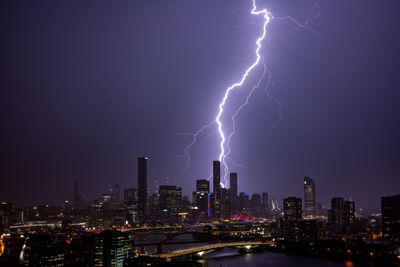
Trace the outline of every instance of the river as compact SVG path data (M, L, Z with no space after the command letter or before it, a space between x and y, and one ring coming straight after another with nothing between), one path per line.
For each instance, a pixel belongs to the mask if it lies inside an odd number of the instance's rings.
M293 267L291 266L300 267L361 267L365 265L356 264L352 262L343 262L326 259L315 258L292 255L285 254L281 253L274 253L270 252L228 256L227 255L232 252L226 251L224 255L222 250L221 254L214 256L221 256L216 258L208 258L203 261L203 266L216 267L239 267L258 266L285 267Z

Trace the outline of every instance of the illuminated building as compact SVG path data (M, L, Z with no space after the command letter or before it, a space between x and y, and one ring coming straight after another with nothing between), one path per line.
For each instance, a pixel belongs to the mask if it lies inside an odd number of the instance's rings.
M112 203L120 203L120 189L119 184L113 184L112 189L111 195L111 199Z
M249 195L243 192L240 192L239 197L239 202L240 212L243 214L248 214L250 209L250 204Z
M355 203L352 201L344 201L344 211L345 215L344 217L345 223L346 225L350 225L354 223L355 221Z
M74 190L73 199L74 203L73 204L75 209L78 209L78 204L79 190L78 192L79 188L79 183L78 181L74 181L73 188L74 186Z
M387 239L400 240L400 194L396 195L383 197L381 199L382 221L382 227L383 237Z
M146 222L147 196L147 162L148 158L144 157L139 157L138 160L138 214L139 222L142 224Z
M201 180L196 180L196 190L193 195L193 203L198 209L200 213L200 216L204 217L208 217L209 193L209 181L204 179L199 179Z
M122 267L124 260L128 259L133 258L134 254L134 241L133 237L130 233L117 231L113 230L107 230L100 233L92 235L85 237L84 243L85 245L84 251L85 255L85 262L88 266L109 267Z
M261 216L262 214L262 202L261 195L259 194L252 194L250 202L251 210L252 214L256 216Z
M269 210L268 199L268 193L264 192L262 194L262 203L261 203L263 210L267 211Z
M81 194L79 194L79 183L78 181L74 181L73 186L73 208L76 210L80 210L84 208L84 196Z
M169 222L173 223L178 222L178 213L179 213L181 209L182 199L182 191L181 187L177 187L172 185L162 185L159 187L160 203L160 207L162 214L162 220L165 222Z
M220 177L221 179L220 172L220 161L213 161L213 183L214 203L214 210L213 208L214 214L213 218L220 218L221 212L221 206L220 208L221 202L221 192Z
M148 196L148 209L147 220L153 223L155 223L160 222L161 218L160 201L160 197L159 190L155 191L157 192L154 192Z
M65 244L62 240L58 240L56 237L46 233L41 233L39 234L34 234L29 236L26 241L26 245L23 256L23 262L24 266L44 266L59 267L64 266L64 248Z
M293 241L300 241L301 237L302 215L302 199L295 197L289 197L284 199L284 223L283 225L284 229L284 233L285 239Z
M126 213L125 217L127 222L132 225L138 223L138 189L136 188L129 188L124 190L124 201L126 212Z
M343 198L339 197L336 197L331 199L331 209L329 210L328 219L332 233L343 233L343 231L345 224L345 213L344 202Z
M196 180L196 191L199 192L206 193L208 194L210 190L209 181L205 179L198 179L200 180Z
M238 180L237 173L233 172L234 173L230 173L230 191L231 209L233 211L237 211L239 207L238 190Z
M225 219L229 219L231 214L231 205L230 194L230 190L226 188L221 188L221 218Z
M128 188L124 190L124 203L127 204L137 203L138 201L138 189L136 188Z
M315 189L315 184L313 180L309 177L305 176L307 177L304 177L304 213L305 217L311 217L315 215L316 196Z
M284 220L287 221L295 221L302 220L302 200L301 198L293 197L289 197L284 199Z
M102 226L103 224L103 212L102 205L98 204L91 204L89 210L89 215L88 226L92 228L97 228Z

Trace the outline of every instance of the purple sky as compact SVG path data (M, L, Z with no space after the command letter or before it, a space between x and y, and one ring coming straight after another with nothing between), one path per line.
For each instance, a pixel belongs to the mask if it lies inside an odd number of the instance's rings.
M262 18L250 15L251 1L238 0L102 1L7 1L0 2L0 154L0 200L9 200L19 205L34 203L59 203L72 197L72 180L79 180L83 191L90 200L105 189L107 184L120 183L122 188L137 186L137 156L149 156L149 185L156 179L163 182L168 175L172 184L181 185L187 195L195 188L195 179L206 178L211 174L212 160L219 158L218 137L215 127L200 136L201 144L193 146L190 168L185 172L185 160L178 157L190 141L190 136L177 136L178 132L194 132L215 118L218 105L227 87L238 80L243 72L255 59L255 41L261 32ZM237 118L237 133L232 140L232 159L246 168L230 166L239 174L239 192L266 192L279 199L291 195L302 197L304 171L316 182L317 201L326 204L334 196L352 197L358 207L380 206L379 196L399 193L400 183L400 67L400 25L398 15L400 4L397 0L378 1L368 0L320 0L321 15L309 24L322 35L320 42L314 34L287 21L272 20L268 26L267 38L261 51L272 75L272 85L268 91L282 103L282 118L277 125L279 106L265 95L266 79ZM257 0L258 6L269 9L274 16L291 16L302 23L316 12L313 1ZM233 93L229 103L234 106L241 102L250 88L256 83L263 68L257 68L242 88ZM228 126L232 109L228 109L224 120Z

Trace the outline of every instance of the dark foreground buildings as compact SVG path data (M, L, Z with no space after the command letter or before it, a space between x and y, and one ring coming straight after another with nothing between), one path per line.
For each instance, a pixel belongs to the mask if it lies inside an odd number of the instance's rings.
M382 221L382 233L384 238L400 241L400 194L396 195L383 197L381 199Z

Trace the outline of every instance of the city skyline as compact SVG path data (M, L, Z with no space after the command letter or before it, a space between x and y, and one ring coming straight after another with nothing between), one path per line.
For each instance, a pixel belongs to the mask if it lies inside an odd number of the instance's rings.
M218 158L218 137L213 128L202 134L192 150L187 170L187 157L179 157L199 126L212 121L225 89L239 78L255 59L255 43L262 30L262 17L251 16L252 2L174 1L170 3L116 3L108 5L102 2L92 9L89 3L62 3L51 5L36 2L25 4L12 2L1 9L1 29L5 40L0 46L2 61L0 78L1 124L3 129L1 133L1 174L7 185L0 188L0 196L20 206L36 203L59 204L72 197L71 184L78 180L81 193L93 199L109 184L120 184L121 188L138 187L132 180L136 174L136 158L144 154L150 158L148 186L169 176L170 183L182 187L184 195L190 196L197 179L208 179L212 173L208 164ZM373 2L323 1L316 6L311 0L296 3L265 1L259 0L259 10L266 8L275 18L268 23L267 36L260 51L271 75L271 85L265 78L236 119L237 133L232 139L232 159L230 171L238 173L238 192L266 192L281 202L286 196L303 197L302 179L305 173L317 183L317 201L327 205L333 196L352 198L362 208L379 207L379 196L398 194L400 168L398 152L400 131L399 122L397 63L399 59L399 27L396 13L399 3L391 0L384 5ZM230 116L255 84L264 69L260 66L249 76L245 85L233 94L224 116L225 127L229 128ZM287 15L302 24L307 22L319 35L288 20ZM226 176L221 167L221 178ZM281 103L280 107L271 96Z
M269 265L292 266L400 266L400 67L400 26L398 13L400 1L352 0L244 0L95 1L5 0L0 2L0 192L0 266L52 266L56 267L89 266L127 267L140 266L260 266Z

